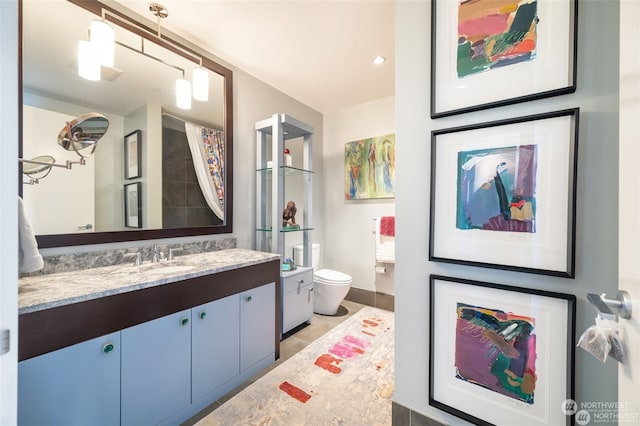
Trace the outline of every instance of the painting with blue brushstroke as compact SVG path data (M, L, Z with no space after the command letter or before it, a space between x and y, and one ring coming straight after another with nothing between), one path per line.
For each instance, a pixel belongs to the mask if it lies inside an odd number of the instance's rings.
M395 180L395 134L375 137L345 143L345 166L344 175L346 200L385 198L395 198L394 186Z
M537 151L536 145L523 145L510 147L492 148L458 152L457 214L456 227L462 230L474 229L513 232L536 233L536 191Z

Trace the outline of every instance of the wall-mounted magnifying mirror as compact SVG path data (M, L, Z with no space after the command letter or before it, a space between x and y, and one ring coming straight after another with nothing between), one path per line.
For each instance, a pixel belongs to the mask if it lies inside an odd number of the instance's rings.
M96 113L87 113L67 123L58 135L57 141L60 146L69 151L73 151L81 157L85 157L94 153L96 148L97 142L104 136L108 129L109 125L109 121L104 115Z
M109 126L109 122L107 118L101 114L95 113L88 113L82 115L74 120L68 121L59 133L57 139L58 144L66 150L75 152L80 158L76 161L66 160L66 164L60 164L56 163L54 157L47 155L38 156L30 160L19 158L19 161L26 164L22 170L23 174L30 176L29 184L35 184L48 175L52 167L63 167L70 170L74 164L86 165L85 157L94 153L97 143L105 134Z
M52 166L55 162L55 158L49 155L41 155L43 156L38 156L28 161L24 161L22 168L22 172L28 179L27 181L23 181L23 184L33 185L39 183L40 179L45 178L50 173Z
M154 15L139 16L116 3L80 0L21 0L22 37L21 41L22 125L20 157L26 159L51 155L58 164L85 162L84 166L65 173L52 173L38 185L22 185L20 191L40 248L152 239L232 232L233 136L232 71L214 61L200 48L163 30L159 38ZM89 42L92 22L105 21L114 31L113 63L99 66L99 74L92 80L79 76L80 42ZM206 72L208 96L192 96L189 110L176 102L177 79L194 84ZM125 213L129 198L125 197L125 189L139 183L141 221L132 229ZM219 164L210 180L197 175L192 154L196 150L198 142L212 157L204 162ZM199 182L215 181L214 197L204 195ZM32 169L24 159L22 172L29 178ZM202 135L194 143L187 133ZM52 143L58 133L60 147ZM194 126L200 130L188 132ZM52 160L42 160L45 166ZM69 123L61 132L60 126Z

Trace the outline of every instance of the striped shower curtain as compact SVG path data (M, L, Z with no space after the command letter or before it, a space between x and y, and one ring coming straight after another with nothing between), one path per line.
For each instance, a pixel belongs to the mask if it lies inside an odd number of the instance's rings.
M225 174L224 167L224 136L222 131L212 129L185 122L185 129L199 185L208 205L217 217L224 221L224 178Z

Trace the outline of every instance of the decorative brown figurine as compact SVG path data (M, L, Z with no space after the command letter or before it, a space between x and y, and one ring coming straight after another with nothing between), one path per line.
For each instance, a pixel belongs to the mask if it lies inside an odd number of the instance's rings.
M289 201L286 206L287 207L283 210L282 217L282 225L291 227L292 226L296 226L295 217L297 210L295 203L293 201Z

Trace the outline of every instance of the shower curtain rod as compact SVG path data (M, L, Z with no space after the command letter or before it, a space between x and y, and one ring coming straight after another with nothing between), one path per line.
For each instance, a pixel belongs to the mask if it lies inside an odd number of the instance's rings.
M167 112L163 110L162 115L170 117L179 120L183 122L188 122L197 125L215 130L221 131L224 129L217 128L209 124L205 124L191 120L192 119L186 119L183 117Z

